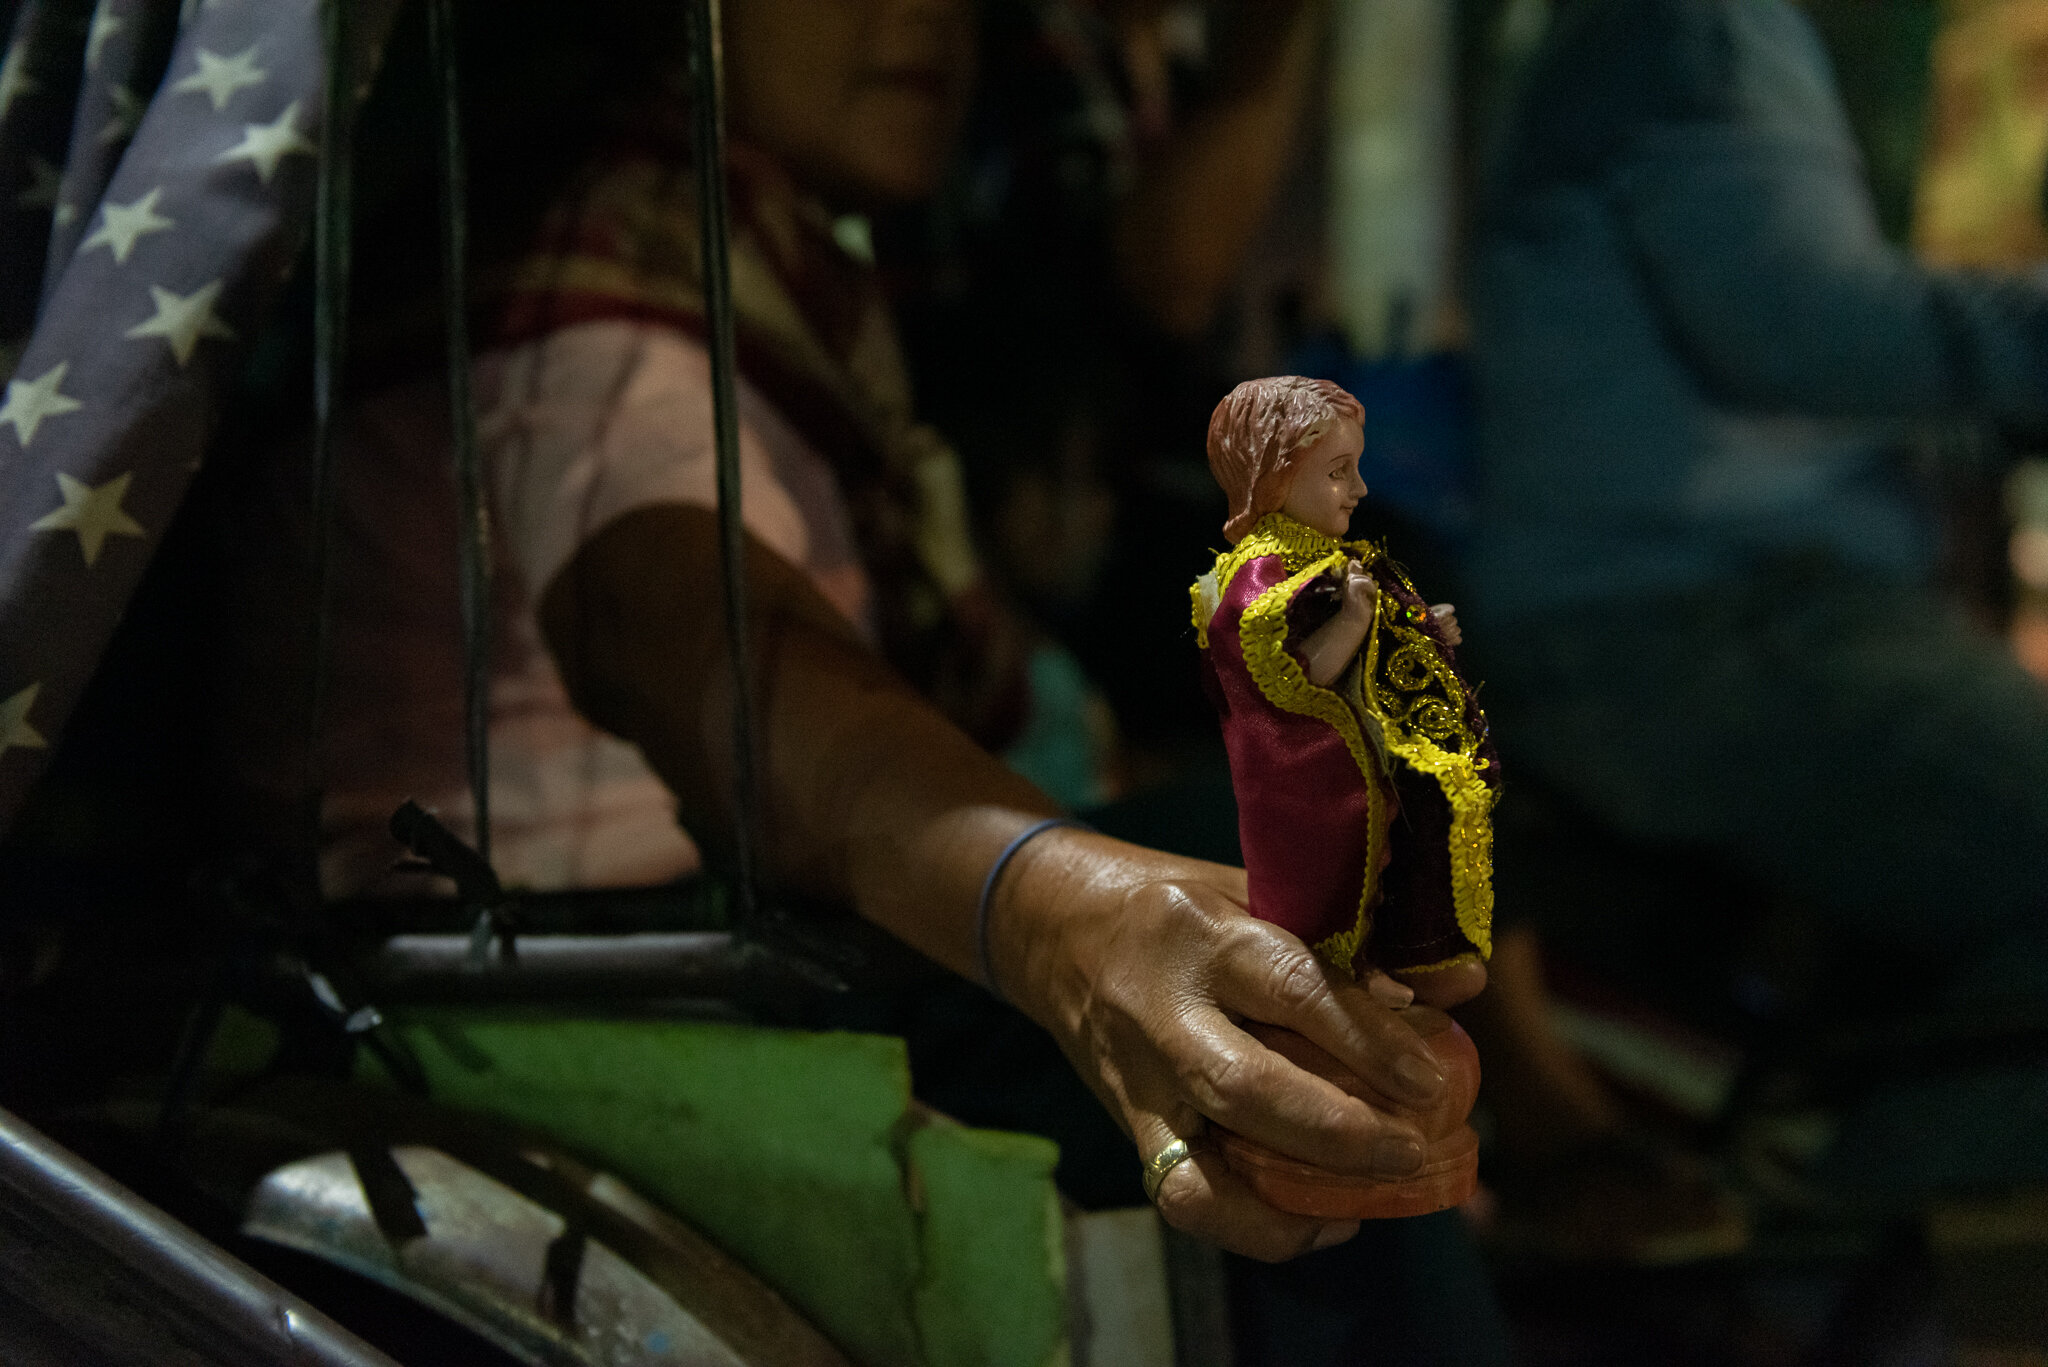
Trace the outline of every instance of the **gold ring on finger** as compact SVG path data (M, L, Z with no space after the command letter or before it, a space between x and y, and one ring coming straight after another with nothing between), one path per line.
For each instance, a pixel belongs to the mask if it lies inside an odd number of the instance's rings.
M1145 1162L1142 1177L1144 1190L1148 1201L1156 1204L1159 1190L1167 1174L1174 1168L1191 1157L1194 1151L1186 1139L1176 1138Z

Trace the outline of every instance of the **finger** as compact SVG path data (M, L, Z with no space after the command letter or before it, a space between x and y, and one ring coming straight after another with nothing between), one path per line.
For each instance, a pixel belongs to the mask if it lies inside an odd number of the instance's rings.
M1216 1151L1198 1151L1167 1174L1158 1191L1157 1204L1163 1218L1178 1229L1236 1253L1262 1261L1279 1262L1343 1241L1357 1232L1356 1221L1331 1221L1281 1212L1263 1202Z
M1445 1009L1459 1005L1478 995L1486 986L1488 973L1484 963L1467 961L1445 969L1427 970L1402 975L1402 980L1417 999L1429 1006Z
M1317 1044L1386 1097L1412 1106L1427 1106L1439 1098L1446 1084L1441 1070L1414 1032L1356 982L1342 980L1291 936L1261 924L1241 937L1229 956L1217 988L1218 1003L1251 1019L1292 1029Z
M1377 969L1369 969L1360 984L1374 1002L1391 1009L1400 1009L1412 1004L1415 999L1415 990L1407 984Z
M1392 1180L1411 1176L1424 1159L1419 1131L1407 1118L1387 1114L1285 1058L1214 1010L1183 1018L1184 1038L1164 1045L1187 1103L1206 1117L1280 1153L1336 1172Z

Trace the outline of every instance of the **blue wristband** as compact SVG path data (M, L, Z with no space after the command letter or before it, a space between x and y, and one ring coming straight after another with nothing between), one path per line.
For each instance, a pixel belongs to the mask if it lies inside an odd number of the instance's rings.
M984 986L1000 1000L1004 997L995 980L988 936L988 924L993 894L1002 873L1009 862L1024 845L1048 830L1063 827L1092 830L1086 823L1072 817L1058 816L1044 819L1026 828L1010 841L993 863L982 885L976 910L975 931L979 970Z

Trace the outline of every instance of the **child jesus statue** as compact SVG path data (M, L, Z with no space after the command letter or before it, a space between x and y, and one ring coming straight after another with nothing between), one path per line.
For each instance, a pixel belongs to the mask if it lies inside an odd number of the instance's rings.
M1449 605L1428 606L1383 548L1347 538L1352 512L1368 491L1358 472L1364 414L1356 398L1329 381L1279 376L1241 383L1216 408L1208 430L1208 461L1230 504L1224 534L1232 544L1191 589L1206 683L1219 713L1237 800L1251 912L1300 936L1339 979L1395 978L1424 1006L1411 1020L1427 1037L1456 1031L1428 1005L1465 999L1484 980L1492 911L1490 814L1499 788L1499 767L1482 714L1454 662L1460 631ZM1274 1046L1314 1068L1320 1052L1297 1038ZM1450 1120L1465 1148L1462 1110ZM1225 1142L1235 1164L1247 1142Z

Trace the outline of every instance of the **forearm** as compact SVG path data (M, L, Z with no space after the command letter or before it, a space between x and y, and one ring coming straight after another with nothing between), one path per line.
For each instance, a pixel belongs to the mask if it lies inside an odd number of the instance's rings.
M781 884L849 903L936 960L969 976L975 975L974 908L981 881L1003 845L1027 824L1056 810L1044 795L975 746L877 658L794 568L750 541L749 564L765 873ZM637 744L677 797L680 820L714 854L732 843L733 701L723 623L715 518L709 510L665 505L628 514L587 543L545 594L541 615L545 633L580 708L597 724Z
M996 889L989 926L998 988L1047 1029L1146 1155L1202 1130L1206 1117L1285 1154L1339 1171L1406 1178L1423 1159L1416 1125L1305 1073L1246 1034L1243 1020L1295 1028L1387 1096L1417 1107L1433 1104L1445 1086L1416 1036L1362 986L1333 978L1296 939L1247 915L1243 871L1163 855L1085 832L1055 830L1023 847ZM769 870L776 876L851 904L932 957L967 976L977 973L975 909L983 881L1005 844L1053 809L1044 796L979 750L877 660L790 565L749 543ZM731 838L732 697L720 618L718 537L709 511L670 506L628 513L583 546L543 596L542 628L578 704L593 721L636 743L676 793L684 825L712 846ZM1268 1208L1212 1154L1183 1163L1158 1198L1168 1220L1259 1258L1287 1258L1348 1231Z
M973 918L982 883L1004 846L1028 825L1058 811L1047 797L982 750L862 647L792 631L763 651L768 804L775 817L774 866L791 884L845 901L938 961L971 978L980 976Z
M1371 626L1371 618L1344 609L1302 640L1300 652L1310 682L1320 687L1328 687L1335 682L1359 651Z

